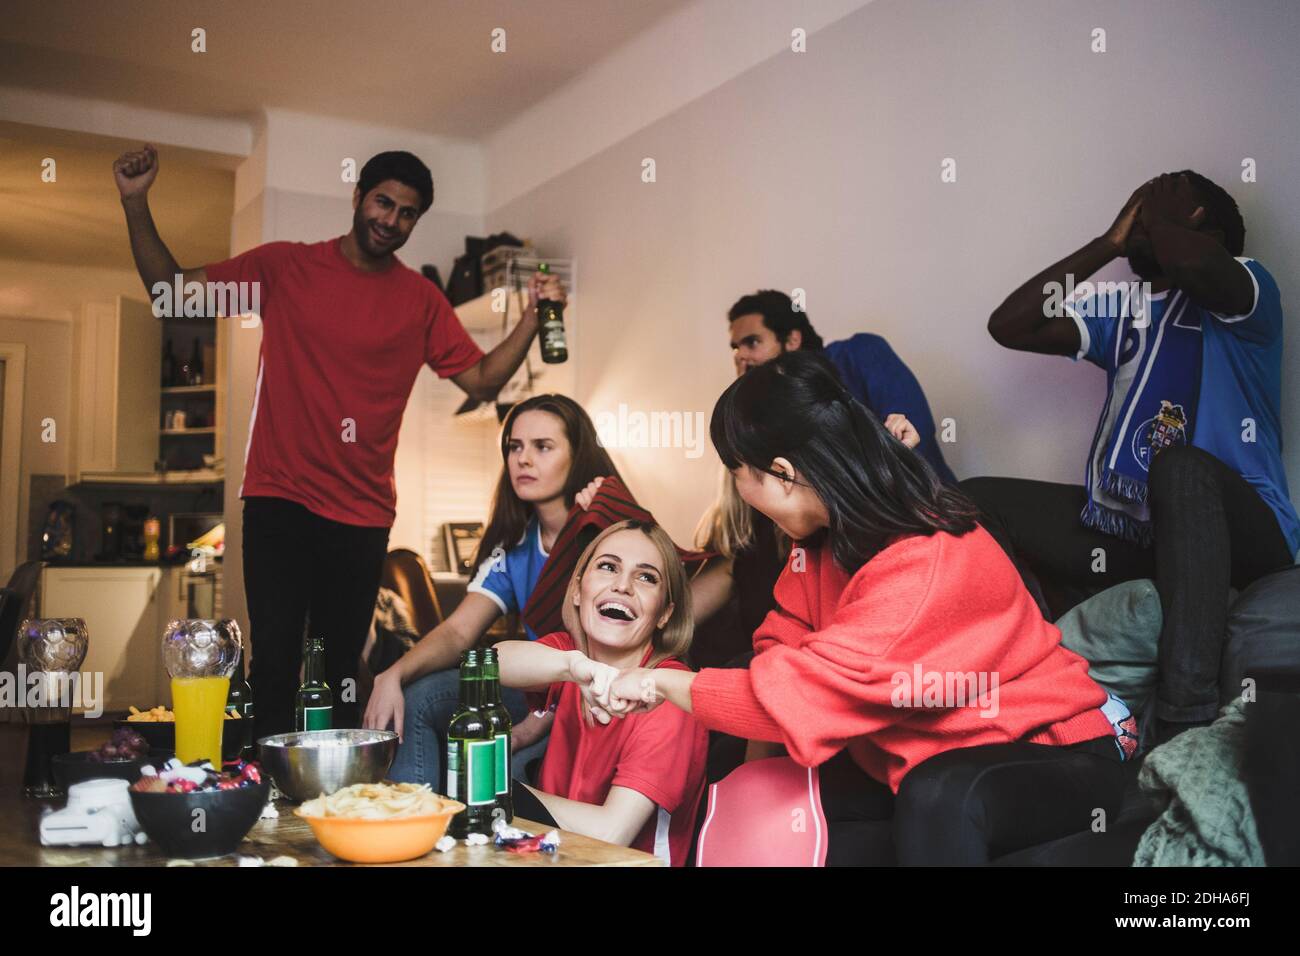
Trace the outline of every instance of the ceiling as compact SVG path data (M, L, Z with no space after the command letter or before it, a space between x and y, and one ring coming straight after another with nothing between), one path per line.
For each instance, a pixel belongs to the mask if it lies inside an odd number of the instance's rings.
M110 168L119 148L98 138L61 136L42 140L15 135L0 127L0 259L19 259L86 267L134 269L122 210ZM150 191L151 207L158 229L181 266L193 266L229 257L234 174L197 161L179 150L160 151L161 174ZM45 158L55 159L55 182L45 182L41 177Z
M163 111L248 120L264 108L280 108L457 138L481 139L688 0L377 0L369 5L333 0L132 0L126 4L79 0L7 0L0 22L0 85L126 103ZM134 143L0 121L0 258L131 270L134 266L110 168L114 157ZM165 172L150 192L156 224L182 266L213 261L228 256L234 174L201 154L165 146L160 153ZM41 181L42 160L57 159L57 182ZM492 30L506 30L506 53L491 52ZM192 52L191 30L206 30L206 53Z
M78 0L7 0L0 22L0 84L135 104L161 110L230 118L249 116L264 107L276 107L460 138L481 139L688 0L377 0L367 5L335 0L130 0L127 4ZM191 52L191 30L206 30L206 53ZM492 30L505 29L506 53L491 52Z

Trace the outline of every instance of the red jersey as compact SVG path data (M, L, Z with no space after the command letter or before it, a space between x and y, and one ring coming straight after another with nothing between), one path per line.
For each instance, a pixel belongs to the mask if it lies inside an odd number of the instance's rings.
M1108 693L1090 677L1086 660L1061 645L1059 629L1043 619L1010 560L982 526L959 537L944 532L898 538L851 575L836 563L827 544L794 551L775 588L776 605L753 636L755 654L748 669L703 669L691 684L694 717L706 727L742 737L783 743L800 766L818 766L844 748L863 771L895 790L912 767L948 749L1020 741L1061 746L1115 734L1102 708Z
M651 711L589 727L582 718L580 690L572 681L552 685L547 694L529 694L530 707L540 708L544 702L556 704L556 715L539 775L538 789L586 804L603 805L612 786L631 788L654 802L657 809L630 846L655 855L671 866L685 866L706 778L707 732L693 717L667 701ZM576 649L572 637L564 631L543 636L538 642L563 651ZM657 668L689 669L670 658L657 664Z
M321 517L352 525L388 527L394 522L396 499L393 465L402 415L420 367L425 363L444 379L477 365L484 355L463 328L445 297L434 284L398 261L381 274L359 270L344 257L338 238L316 243L271 242L205 268L209 282L259 282L263 336L240 496L271 496L295 501Z

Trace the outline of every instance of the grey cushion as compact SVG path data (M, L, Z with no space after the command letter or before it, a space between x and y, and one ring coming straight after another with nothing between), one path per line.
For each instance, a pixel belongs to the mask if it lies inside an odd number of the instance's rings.
M1242 592L1230 609L1227 629L1228 633L1220 673L1221 703L1242 694L1244 680L1262 671L1269 670L1300 674L1300 567L1292 567L1259 579Z
M1090 676L1110 692L1125 701L1135 714L1141 713L1155 689L1158 640L1162 624L1162 608L1154 583L1147 578L1119 584L1097 594L1073 608L1056 622L1062 633L1062 644L1088 661Z

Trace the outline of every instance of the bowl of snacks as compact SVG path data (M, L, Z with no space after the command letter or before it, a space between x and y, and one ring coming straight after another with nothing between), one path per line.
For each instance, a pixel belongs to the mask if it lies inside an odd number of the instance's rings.
M385 730L334 729L280 734L258 740L261 764L287 799L298 803L360 783L378 783L384 779L396 754L398 734Z
M131 729L143 737L151 748L175 753L175 721L174 712L160 705L144 712L131 705L129 715L115 721L113 727ZM243 720L237 712L227 710L225 714L222 738L222 755L224 760L233 760L239 757L243 745L244 735Z
M430 852L444 835L452 817L466 808L464 804L434 794L427 784L399 783L353 784L304 803L293 812L308 822L321 847L342 860L360 863L393 863L414 859Z
M222 856L233 852L258 820L269 798L271 784L263 779L257 763L239 763L234 770L219 774L208 765L187 766L175 759L152 773L150 766L130 788L131 804L142 830L168 856L184 858L198 858Z
M111 738L97 750L54 755L51 759L51 768L56 780L65 791L73 784L92 779L122 779L130 783L140 778L141 768L159 756L165 756L162 751L153 751L143 736L128 728L120 727L113 730Z

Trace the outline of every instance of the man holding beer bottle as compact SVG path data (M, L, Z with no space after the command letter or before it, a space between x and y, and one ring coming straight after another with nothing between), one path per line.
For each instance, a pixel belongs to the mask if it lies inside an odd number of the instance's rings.
M363 167L353 197L353 221L348 234L318 243L271 242L207 267L181 268L158 235L146 199L159 168L157 151L149 145L121 156L113 164L137 269L151 295L158 283L246 283L259 292L263 337L240 497L244 499L244 582L251 626L252 672L258 736L290 731L306 621L325 644L326 681L335 692L335 726L359 726L356 671L372 616L396 502L393 466L400 422L420 366L426 364L474 398L491 400L520 364L538 327L536 300L564 303L565 293L558 279L534 276L529 283L529 307L509 335L486 356L474 343L437 287L394 257L434 199L430 170L410 152L385 152L372 157Z

